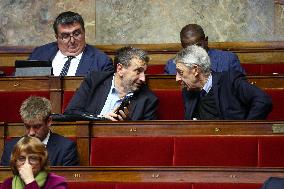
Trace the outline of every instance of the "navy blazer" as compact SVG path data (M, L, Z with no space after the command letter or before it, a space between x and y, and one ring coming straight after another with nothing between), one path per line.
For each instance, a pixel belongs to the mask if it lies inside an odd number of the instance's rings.
M87 44L84 50L80 61L76 72L75 76L85 76L90 71L112 71L114 70L112 60L106 54L94 47ZM58 51L58 46L56 42L46 44L42 46L35 48L31 55L29 56L29 60L41 60L52 61L56 55Z
M76 144L72 141L62 136L55 133L50 132L50 137L47 144L47 148L49 160L49 165L54 166L78 166L79 164L79 159L78 157ZM17 138L7 142L5 145L0 165L5 166L9 166L10 158L14 145L18 142L20 138Z
M265 181L261 189L284 189L284 178L282 178L270 177L269 179Z
M265 119L270 112L272 108L272 101L270 97L265 93L254 85L250 84L242 73L233 70L226 72L212 72L212 85L216 106L220 119L229 120L254 120ZM200 92L196 92L188 91L188 93L183 93L183 97L185 105L185 119L191 120L199 97Z
M209 49L208 54L211 64L211 69L216 72L220 72L224 71L233 70L239 71L245 74L245 70L242 68L239 60L237 55L234 53L228 51L224 51L215 49ZM165 67L165 73L168 74L176 74L176 64L175 64L173 59L169 59Z
M99 114L103 108L109 93L111 86L112 81L114 74L113 72L96 72L94 71L87 75L87 76L82 83L80 87L76 92L72 98L65 111L64 114L79 114L81 115L85 113L89 113L97 115ZM156 96L149 90L147 86L143 85L134 95L134 98L132 99L129 111L130 111L130 118L133 120L150 120L157 119L157 114L158 100Z

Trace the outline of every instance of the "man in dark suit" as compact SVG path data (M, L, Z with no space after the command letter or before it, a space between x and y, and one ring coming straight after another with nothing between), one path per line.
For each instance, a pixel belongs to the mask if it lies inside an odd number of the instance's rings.
M87 44L85 40L85 31L83 18L79 14L74 12L68 11L69 12L64 12L59 15L54 22L53 27L55 32L55 36L57 41L52 43L46 44L34 49L33 53L29 57L30 60L43 60L52 61L53 73L56 76L66 76L84 76L90 71L113 71L113 66L112 61L107 55L96 48ZM66 69L66 73L63 72L64 68Z
M211 64L211 69L216 72L228 71L229 69L234 70L241 71L239 72L245 73L245 70L241 67L240 62L236 54L233 53L228 51L224 51L215 49L210 49L208 46L208 38L205 34L203 29L200 25L194 24L189 24L185 26L184 26L180 32L181 47L185 48L191 45L197 45L205 49L207 52L210 58ZM167 63L165 67L165 73L168 74L176 74L176 65L174 61L174 59L170 59Z
M113 121L122 120L149 120L156 119L156 112L158 104L158 99L145 85L145 73L149 59L149 58L145 51L131 47L125 47L118 50L113 61L117 72L92 72L86 77L68 105L64 113L67 114L92 114L99 115ZM125 98L132 95L130 105L127 105L118 110L117 108Z
M209 57L207 53L203 48L196 45L192 45L184 49L178 53L175 59L177 72L176 76L176 80L182 83L182 84L188 91L187 96L183 96L185 105L185 119L191 119L210 120L214 119L239 120L244 120L249 119L253 120L260 119L265 119L268 114L271 110L272 106L271 98L258 88L248 82L243 74L234 70L230 70L226 72L217 72L211 71L211 66Z
M74 166L79 165L76 144L72 141L64 137L50 131L49 128L52 122L52 120L50 116L51 112L51 104L49 100L43 97L39 97L31 96L22 103L20 110L20 114L25 126L26 130L26 135L36 137L40 139L46 146L48 153L49 161L51 166ZM10 161L10 156L14 146L20 138L16 138L6 143L4 149L1 160L1 166L8 166Z
M284 179L282 178L270 177L272 178L270 178L267 180L266 180L261 189L283 189L284 187Z

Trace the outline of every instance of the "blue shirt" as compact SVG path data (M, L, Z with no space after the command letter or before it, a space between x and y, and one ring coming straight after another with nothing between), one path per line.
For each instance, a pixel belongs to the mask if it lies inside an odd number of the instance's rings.
M208 54L210 58L211 64L211 69L216 72L229 71L227 70L232 69L238 71L239 71L245 74L245 70L242 68L239 60L236 54L228 51L223 51L215 49L209 49ZM176 65L174 61L174 59L170 59L167 63L165 67L165 74L176 74Z
M111 87L109 93L107 97L107 99L101 112L100 115L104 115L109 112L112 111L120 105L123 99L124 98L119 98L118 92L115 88L114 83L114 75L113 77Z
M207 81L202 89L205 91L207 92L205 93L208 93L212 87L212 74L210 74L207 80Z

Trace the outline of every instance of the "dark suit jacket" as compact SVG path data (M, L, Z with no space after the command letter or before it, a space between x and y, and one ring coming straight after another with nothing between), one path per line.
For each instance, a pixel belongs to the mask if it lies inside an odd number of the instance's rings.
M87 44L85 48L79 64L75 75L78 76L85 76L90 71L112 71L114 70L113 66L112 61L107 55L96 48ZM35 48L31 55L30 54L29 60L43 60L52 61L59 50L56 42L46 44L42 46Z
M284 187L284 178L280 178L272 177L267 180L265 182L261 189L283 189Z
M245 71L241 66L238 56L234 53L228 51L224 51L215 49L209 49L208 54L209 57L211 62L211 69L216 72L220 72L224 71L233 70L239 71L245 74ZM168 74L176 74L176 64L175 64L173 59L170 59L166 64L165 69L165 73Z
M270 97L265 93L261 90L255 86L246 81L246 77L241 73L233 70L226 72L212 72L212 86L217 109L219 113L220 119L231 120L252 120L265 119L272 108L272 102ZM199 92L191 92L184 93L183 97L185 105L185 119L191 119L199 97Z
M114 72L92 72L88 74L75 94L68 105L64 113L67 114L78 114L89 113L97 115L101 112L110 90ZM149 90L147 86L144 86L134 93L134 98L132 99L129 111L130 111L130 116L132 120L152 120L157 118L156 113L158 104L158 100L156 96Z
M79 157L78 159L76 144L72 141L62 136L55 133L50 132L50 137L47 144L47 148L49 159L50 165L53 166L75 166L79 165ZM19 141L20 138L16 138L6 143L4 149L1 161L1 165L4 166L9 166L9 164L11 153L15 144Z

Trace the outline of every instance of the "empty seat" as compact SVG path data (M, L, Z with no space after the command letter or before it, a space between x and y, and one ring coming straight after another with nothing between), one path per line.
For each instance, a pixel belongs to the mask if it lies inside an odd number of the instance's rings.
M257 166L257 162L258 144L257 138L253 137L243 137L221 136L208 136L204 137L176 137L174 144L174 166L248 166Z
M173 139L170 137L108 137L101 137L97 138L91 138L91 165L94 166L172 166L173 148Z

